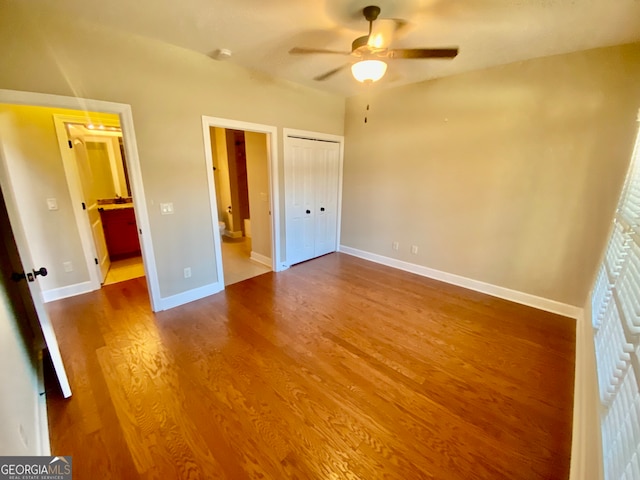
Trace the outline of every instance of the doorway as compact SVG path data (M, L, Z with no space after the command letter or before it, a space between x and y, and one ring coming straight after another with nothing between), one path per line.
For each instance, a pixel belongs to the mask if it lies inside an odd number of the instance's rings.
M267 135L263 133L217 127L210 127L210 132L213 161L213 172L218 210L218 225L221 237L222 257L225 286L271 271L272 237L270 215L270 197L267 140Z
M46 121L27 117L17 121L12 108L48 108L57 114L81 116L86 121L90 112L105 112L99 115L115 117L119 123L123 140L122 149L130 183L131 196L140 248L152 309L157 312L162 309L156 268L149 234L150 230L130 106L116 103L51 95L0 90L1 117L3 124L2 146L5 151L4 166L9 172L2 187L15 192L21 217L27 231L28 247L38 264L48 264L50 273L46 279L42 279L43 295L47 301L99 289L101 284L96 260L98 256L90 222L86 213L87 203L83 201L82 188L79 181L72 181L60 162L60 149L51 112ZM29 139L29 134L39 130L47 132L46 140L36 142ZM68 149L69 138L62 140Z
M206 158L213 225L219 226L214 236L218 279L228 285L270 271L280 271L287 267L281 263L280 242L280 231L277 162L277 128L269 126L212 117L203 117L203 132Z
M117 115L102 115L89 117L85 116L63 115L53 114L58 141L68 183L79 183L82 199L75 199L83 204L83 210L90 226L93 251L95 255L93 261L89 266L97 271L99 281L102 286L144 276L144 267L135 216L135 212L121 126Z

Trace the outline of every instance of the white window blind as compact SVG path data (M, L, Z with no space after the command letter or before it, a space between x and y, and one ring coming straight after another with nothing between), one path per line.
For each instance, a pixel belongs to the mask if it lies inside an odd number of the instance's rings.
M592 318L598 375L598 381L602 411L601 421L605 478L609 480L640 480L640 275L640 134L637 139L630 168L616 212L612 232L592 294Z

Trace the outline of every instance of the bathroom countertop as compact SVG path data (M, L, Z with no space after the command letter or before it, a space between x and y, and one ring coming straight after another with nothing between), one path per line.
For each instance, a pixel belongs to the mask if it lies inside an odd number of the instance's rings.
M99 205L98 208L100 210L104 210L106 211L111 210L128 209L133 208L133 204L131 203L118 203L120 204L112 203L114 204L109 204Z

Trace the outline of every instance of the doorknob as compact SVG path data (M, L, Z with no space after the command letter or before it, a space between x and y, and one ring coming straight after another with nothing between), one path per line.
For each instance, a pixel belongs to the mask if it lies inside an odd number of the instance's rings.
M312 212L310 210L306 210L306 214L310 214Z
M47 276L48 274L48 272L46 268L45 267L41 267L39 270L35 270L34 268L33 272L34 276L36 276L41 275L43 277Z
M14 272L11 274L11 278L14 282L18 282L21 280L25 279L26 277L25 273Z
M23 272L14 272L11 274L11 278L14 282L18 282L26 278L29 282L33 282L35 279L34 274L30 272L25 273ZM45 276L46 274L46 268L45 270ZM41 274L39 271L37 274ZM34 272L35 274L35 269Z

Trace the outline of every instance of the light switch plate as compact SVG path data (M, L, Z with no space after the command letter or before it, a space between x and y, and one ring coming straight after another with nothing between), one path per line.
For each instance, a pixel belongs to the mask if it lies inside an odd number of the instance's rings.
M48 210L58 210L58 206L57 199L55 198L48 198L46 199Z
M168 203L160 203L160 208L162 216L163 215L167 215L172 214L174 213L174 209L172 201Z

